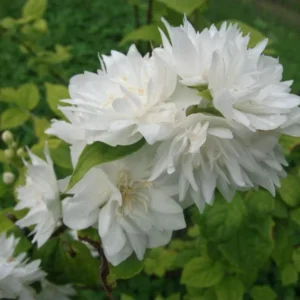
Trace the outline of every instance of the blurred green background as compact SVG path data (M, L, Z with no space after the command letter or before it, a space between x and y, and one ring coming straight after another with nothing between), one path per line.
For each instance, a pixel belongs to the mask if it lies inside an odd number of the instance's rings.
M67 79L72 75L86 70L95 71L99 66L97 54L108 54L111 48L126 51L128 44L118 46L123 36L134 28L135 21L133 14L133 7L127 4L126 0L50 0L44 17L48 23L48 30L39 41L45 48L58 44L72 46L72 59L63 65L63 77ZM198 17L203 24L217 23L223 20L233 19L242 21L257 29L272 40L275 56L279 56L281 62L284 66L284 75L286 79L292 79L296 82L293 87L295 92L300 93L300 57L299 53L300 45L300 0L210 0L207 9ZM6 36L1 36L0 51L0 63L1 67L0 80L0 86L15 86L27 82L29 78L35 82L42 79L34 74L26 64L27 56L21 53L16 43ZM8 16L18 18L25 0L0 0L0 19ZM140 23L144 22L143 18L145 12L141 6L140 11ZM46 79L52 82L58 81L55 77ZM145 1L144 10L148 9Z

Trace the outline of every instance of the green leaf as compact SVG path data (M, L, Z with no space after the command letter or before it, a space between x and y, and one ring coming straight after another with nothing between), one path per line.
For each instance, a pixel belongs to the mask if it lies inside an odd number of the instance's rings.
M92 144L85 147L80 156L77 164L73 174L70 180L69 189L75 185L91 168L102 163L111 161L116 160L135 152L141 148L145 142L143 138L141 140L132 145L124 146L119 146L113 147L101 142L95 142Z
M57 84L46 83L45 85L46 93L46 99L49 106L52 111L57 115L63 117L63 116L62 112L58 109L58 105L62 106L66 105L64 103L60 102L60 100L69 98L69 93L67 87Z
M21 107L26 109L31 110L36 107L39 102L40 97L38 88L37 87L35 84L29 83L30 84L25 84L19 87L17 91L18 95L18 99L16 102L17 105Z
M182 1L174 0L158 0L158 2L160 2L164 4L171 9L176 11L179 13L189 15L196 9L199 8L207 3L207 0L186 0Z
M245 291L244 290L244 286L242 282L238 279L234 277L225 277L216 287L215 285L215 290L217 297L218 300L242 300Z
M275 227L273 235L274 235L275 242L275 246L273 251L272 256L277 266L282 267L290 262L291 260L293 249L293 227L288 225L289 224L281 223L277 223Z
M139 27L141 28L136 29L125 35L123 39L121 40L120 45L123 45L128 42L139 41L139 40L146 41L150 41L154 42L158 44L162 41L161 40L157 25L146 25L144 26Z
M92 257L90 250L85 245L78 241L73 240L73 241L66 240L62 237L58 237L50 240L39 249L34 252L33 257L35 259L41 259L42 261L41 267L49 274L49 279L59 284L71 282L73 283L95 285L99 284L99 260Z
M36 107L38 103L40 98L39 91L36 85L32 83L27 83L29 84L24 84L19 87L18 89L10 88L4 88L0 89L0 100L4 102L11 103L13 103L17 105L21 108L31 110Z
M297 208L292 210L291 209L290 215L291 219L297 224L300 226L300 207Z
M260 42L266 38L262 33L254 28L243 22L239 20L229 19L231 20L226 20L227 23L237 24L240 29L244 35L250 34L250 40L248 46L250 48L254 47L255 46ZM269 40L269 44L271 43Z
M0 91L0 101L6 102L9 103L16 103L18 100L18 93L17 89L12 88L8 87L6 88L1 88Z
M275 200L271 195L270 193L264 190L259 190L261 191L252 191L248 193L247 194L245 198L246 203L250 211L256 214L267 214L272 213L275 207Z
M177 254L172 263L172 266L175 268L183 268L185 265L187 263L192 259L198 256L199 253L198 252L196 249L184 249Z
M27 212L27 210L14 211L14 209L12 208L8 208L1 211L0 212L0 233L8 231L14 228L14 222L7 216L11 216L17 220L23 217L24 217Z
M138 260L134 255L131 255L130 257L118 265L116 266L111 266L110 271L112 273L111 275L115 280L122 279L128 279L136 275L142 271L143 265L142 261Z
M47 5L47 0L27 0L27 1L23 8L22 13L23 17L30 17L33 19L37 19L42 17L46 9Z
M294 250L292 255L292 259L295 266L298 272L300 272L300 248L298 248Z
M275 199L275 205L273 213L274 216L278 218L283 219L288 218L288 210L286 204L282 201L280 197L277 196Z
M287 177L282 179L281 182L281 186L278 191L282 199L285 203L291 207L295 207L299 205L300 203L300 186L299 181L300 181L298 177L292 174L288 174Z
M206 206L206 207L202 215L199 216L200 224L203 231L204 236L209 239L216 241L216 242L225 241L235 234L242 222L245 216L245 209L242 197L237 193L233 200L229 203L222 197L218 195L213 206Z
M281 135L279 141L282 147L283 151L284 154L287 155L295 149L300 147L300 137L296 137L285 135Z
M49 136L45 134L45 130L50 127L50 123L47 118L41 117L43 118L38 117L34 117L33 120L34 126L34 130L36 137L38 137L40 139L44 137L48 137L49 139Z
M272 219L269 217L255 220L249 220L248 224L246 223L241 226L235 235L233 235L229 241L219 246L220 249L226 259L239 270L242 272L256 272L267 260L271 254L274 246L271 234L273 223Z
M72 166L70 154L69 145L62 141L63 140L56 139L52 139L47 141L51 157L55 164L63 168L68 169L72 169ZM43 140L38 144L34 145L31 149L32 152L38 156L44 158L44 152L45 144Z
M281 273L281 277L282 285L285 286L291 285L296 283L298 279L298 275L296 267L293 264L289 263L291 264L287 264L283 269Z
M262 286L257 286L259 285L255 286L251 289L251 295L253 300L274 300L277 298L276 294L271 287L266 285Z
M10 108L6 110L1 114L0 128L3 130L4 129L8 129L17 127L22 125L28 120L30 116L28 112L23 110L19 108Z
M203 257L199 258L195 258L189 261L185 266L182 273L181 279L181 283L191 287L200 288L210 287L215 285L220 282L224 275L224 269L223 265L219 262L214 262L206 258Z

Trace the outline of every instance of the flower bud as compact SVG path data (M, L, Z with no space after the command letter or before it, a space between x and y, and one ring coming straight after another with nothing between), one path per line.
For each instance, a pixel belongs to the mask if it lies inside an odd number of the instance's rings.
M16 154L20 157L23 157L25 154L25 152L23 148L19 148L16 153L18 153Z
M9 160L13 158L14 156L14 151L11 149L6 149L5 151L4 149L4 154L5 158Z
M13 173L9 172L4 172L3 175L3 182L8 185L11 184L15 181L15 175Z
M18 144L16 142L12 142L11 145L12 148L15 149L17 148Z
M7 144L8 144L12 143L13 139L13 135L10 131L6 130L8 131L4 131L2 134L2 140Z

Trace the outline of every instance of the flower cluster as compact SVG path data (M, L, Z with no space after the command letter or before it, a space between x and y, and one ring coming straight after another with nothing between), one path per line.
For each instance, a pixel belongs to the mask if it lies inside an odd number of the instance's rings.
M151 55L142 56L133 44L126 55L113 50L110 56L101 56L101 69L96 73L85 72L72 78L69 87L70 99L61 100L66 104L59 107L68 121L54 120L46 133L56 136L70 144L72 161L75 168L83 148L95 142L102 142L111 146L130 145L142 139L146 142L140 150L121 159L95 166L67 192L68 196L61 203L59 199L60 184L55 177L51 160L47 154L47 163L30 154L33 164L28 166L27 185L18 191L20 201L16 208L30 208L30 212L18 224L25 227L36 223L34 239L40 246L49 238L61 221L75 231L93 226L98 229L106 257L115 266L135 252L138 259L142 259L146 249L164 245L170 240L172 232L185 227L183 209L194 202L202 213L206 204L213 204L216 188L229 202L236 192L262 187L274 195L276 187L280 186L280 178L286 174L283 168L286 163L278 141L281 133L300 136L300 97L290 93L291 82L282 81L282 67L277 59L263 54L267 40L261 42L253 48L248 48L249 36L243 36L238 27L224 23L219 30L213 26L198 33L186 19L181 27L172 27L164 20L168 35L161 31L162 47L154 49Z
M21 300L48 300L52 299L65 300L70 300L69 296L76 294L71 285L59 286L51 283L45 279L46 273L39 269L40 264L40 260L36 260L29 262L26 258L26 254L22 253L18 255L15 255L16 248L19 242L13 235L6 237L5 234L1 234L0 237L0 299L15 299L17 298ZM34 283L40 283L41 287L41 291L38 293L30 286Z

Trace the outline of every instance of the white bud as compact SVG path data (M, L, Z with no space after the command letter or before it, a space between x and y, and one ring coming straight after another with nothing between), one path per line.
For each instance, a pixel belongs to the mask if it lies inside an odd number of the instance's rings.
M13 134L9 131L4 131L2 134L2 139L6 144L10 144L13 140Z
M9 172L4 172L3 175L3 182L8 185L11 184L15 181L15 175L13 173Z
M5 151L4 149L4 154L5 158L9 160L13 158L14 156L14 151L11 149L6 149Z
M20 148L17 150L17 154L19 157L23 157L25 154L25 152L23 148Z

